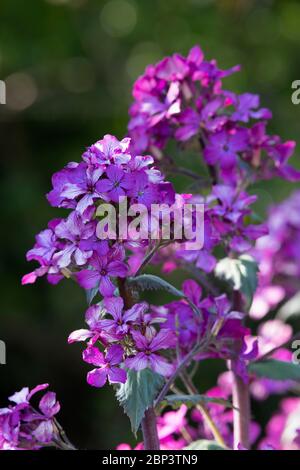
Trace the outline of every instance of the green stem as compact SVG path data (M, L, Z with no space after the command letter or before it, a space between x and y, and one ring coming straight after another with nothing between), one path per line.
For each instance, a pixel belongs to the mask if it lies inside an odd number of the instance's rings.
M201 414L206 424L210 430L216 442L225 448L227 447L225 442L218 428L212 418L208 409L205 404L200 404L200 403L195 406ZM197 395L198 392L191 379L187 375L183 374L182 379L186 387L188 392L192 395Z

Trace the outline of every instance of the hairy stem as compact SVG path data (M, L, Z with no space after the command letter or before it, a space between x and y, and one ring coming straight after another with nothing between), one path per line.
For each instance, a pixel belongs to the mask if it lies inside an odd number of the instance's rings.
M250 400L249 385L242 380L241 377L234 372L234 361L231 361L231 368L233 376L232 395L232 400L234 408L233 411L234 441L234 449L238 449L239 444L246 449L250 449L249 433L250 423ZM242 311L243 305L242 297L239 291L234 291L233 296L233 309L237 311Z
M240 444L243 448L250 449L249 435L250 413L250 401L249 388L238 375L233 372L232 398L233 406L234 444L234 449L237 450Z
M154 407L151 407L146 410L145 415L142 421L142 428L144 447L145 450L160 450L160 446L159 441L157 429L156 418ZM125 308L128 309L134 305L135 301L131 292L127 287L126 280L122 278L118 278L118 284L120 296L123 298Z
M155 412L153 407L152 407L145 411L145 416L142 421L142 428L144 447L145 450L160 450L160 445L157 431L156 418Z

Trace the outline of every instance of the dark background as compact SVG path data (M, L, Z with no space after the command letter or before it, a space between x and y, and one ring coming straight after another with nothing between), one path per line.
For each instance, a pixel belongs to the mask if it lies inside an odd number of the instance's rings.
M298 139L300 127L300 107L291 103L291 82L300 78L300 1L242 0L134 0L0 0L0 78L7 83L7 105L0 105L0 149L2 172L0 190L1 212L1 271L0 338L7 343L7 365L0 366L0 406L6 406L6 396L26 385L31 386L48 381L62 403L60 420L75 444L81 448L112 448L122 441L133 442L128 421L116 404L111 389L94 390L85 383L85 374L89 367L81 361L81 345L68 346L66 341L69 332L84 326L83 317L86 306L84 292L71 282L63 282L55 287L48 285L44 278L32 286L20 287L21 276L34 268L25 261L25 252L34 244L34 235L46 226L49 219L61 215L62 211L49 207L44 195L50 188L51 175L70 161L79 160L83 149L109 132L120 138L126 134L127 110L131 100L131 86L146 65L176 51L184 54L198 42L208 58L216 57L221 67L226 68L238 63L242 64L242 72L227 79L225 85L237 92L257 92L261 94L263 106L269 106L273 111L272 131L288 139ZM253 188L260 198L257 209L263 216L268 205L285 197L296 187L281 181L272 181ZM197 379L200 388L204 390L215 383L217 372L221 369L218 364L208 369L200 368ZM256 412L259 419L266 420L272 408L271 404L258 406ZM299 168L299 145L292 162ZM150 299L154 302L162 301L161 297Z

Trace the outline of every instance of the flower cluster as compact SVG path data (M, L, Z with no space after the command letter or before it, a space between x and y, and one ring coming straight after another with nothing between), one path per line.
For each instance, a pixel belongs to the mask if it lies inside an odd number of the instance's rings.
M254 219L251 206L258 198L254 195L250 195L243 191L238 194L234 188L228 185L219 184L212 186L212 192L207 196L193 196L189 198L189 202L193 203L203 203L205 209L204 216L204 241L202 249L189 249L186 243L182 243L178 246L173 244L165 248L161 249L153 259L153 263L162 264L163 271L170 272L179 267L184 268L192 265L196 268L207 273L212 272L216 265L217 259L215 252L221 249L224 254L233 253L237 256L252 250L254 242L268 232L266 225L254 223Z
M41 266L23 277L23 284L34 283L37 277L47 274L49 282L56 283L64 277L72 276L84 289L98 288L103 297L113 295L115 288L111 278L125 277L128 271L125 255L126 242L119 241L117 234L108 241L97 237L97 209L104 203L117 203L121 197L128 197L128 205L139 203L147 207L162 200L171 205L175 200L175 194L171 184L164 181L160 171L153 167L153 158L149 156L131 156L130 151L130 139L126 138L121 141L110 135L106 135L103 139L88 148L82 157L83 161L79 163L71 163L54 175L52 180L53 188L47 196L51 206L72 209L66 219L55 219L49 222L48 227L36 236L36 245L27 253L27 261L36 260Z
M68 444L63 442L55 416L60 411L60 405L56 398L55 392L46 392L41 399L37 410L33 407L30 401L35 394L48 388L48 384L41 384L30 390L26 387L12 395L9 399L12 404L0 409L0 450L37 450L45 446L55 446L59 448L65 448Z
M256 288L256 263L249 253L256 257L260 267L259 285L251 309L251 315L261 318L287 295L293 295L298 288L295 282L300 273L300 196L299 192L277 208L272 210L267 224L257 224L252 207L257 198L247 192L248 184L277 176L293 181L300 180L300 173L286 163L294 150L294 142L284 142L277 136L267 135L266 127L272 112L260 107L259 96L248 93L238 95L223 89L223 78L240 69L220 70L215 61L206 61L200 48L195 46L186 58L176 54L147 69L133 87L134 102L130 109L129 136L120 141L109 134L83 152L81 163L70 163L52 177L52 189L47 196L51 206L70 209L67 218L50 220L47 228L37 235L35 245L27 254L27 259L38 261L39 267L22 278L25 285L44 275L54 284L64 277L71 278L87 291L89 304L85 317L87 328L74 331L69 337L69 343L84 342L83 360L94 368L87 373L87 381L91 386L102 387L106 384L124 384L136 373L147 369L165 379L163 388L150 398L145 409L155 417L153 406L163 401L170 388L177 393L177 377L188 394L196 394L189 368L209 358L222 359L230 369L219 377L217 386L207 392L208 403L204 413L201 406L191 412L192 427L184 404L178 411L169 411L156 421L162 449L179 449L196 439L218 438L223 446L242 450L257 442L262 429L248 417L249 395L258 400L290 390L295 384L289 378L276 381L256 375L248 366L269 356L272 360L291 361L291 353L283 345L291 339L293 329L278 319L260 324L255 337L246 325L246 315ZM59 441L53 419L60 407L49 391L39 405L43 417L39 422L28 401L33 393L24 389L14 407L0 414L0 429L6 430L6 422L19 424L16 442L3 431L3 446L39 448L40 443ZM181 149L193 146L202 159L205 175L192 174L195 191L191 194L176 194L171 183L163 175L179 169L168 154L170 140L175 140ZM133 229L128 227L128 238L120 233L121 217L112 227L104 217L105 207L108 203L121 215L120 203L123 199L131 206L141 204L148 210L140 214L150 236L136 240ZM148 263L161 264L163 272L168 273L179 268L188 271L194 279L184 280L181 290L157 276L141 274ZM203 218L198 226L197 211L192 209L188 227L195 238L179 237L176 228L176 216L187 204L203 206ZM261 441L260 448L287 448L282 439L282 428L289 426L289 413L284 405L279 419L283 426L274 438L268 428L266 438ZM162 288L177 298L162 305L150 305L140 299L141 291ZM171 218L169 238L164 239L164 225L154 244L151 235L166 214ZM149 218L148 209L163 202L164 206L156 219ZM189 243L198 238L203 231L202 247L191 249ZM292 446L299 446L299 426L293 429ZM23 444L29 426L33 441ZM99 237L99 225L106 229L108 237ZM236 410L244 417L236 424ZM226 409L232 397L233 409ZM102 300L93 301L100 292ZM174 210L171 217L168 211L171 206ZM131 384L118 390L130 389ZM179 222L184 225L186 217Z
M295 146L293 141L282 142L279 136L266 134L266 124L272 116L270 110L260 107L259 96L249 93L237 94L223 89L223 79L241 68L236 66L226 71L219 69L215 60L207 61L199 46L194 46L186 57L176 54L146 68L145 72L135 83L133 89L134 101L130 109L129 134L133 139L136 152L150 151L161 160L170 139L185 144L195 140L201 150L204 161L214 173L214 179L220 178L225 183L235 185L246 179L253 181L277 176L293 181L300 179L300 173L286 163L292 154Z
M284 298L288 299L297 293L299 288L297 280L300 274L300 192L296 191L287 199L280 204L271 208L267 222L268 230L268 234L258 240L255 247L254 254L258 261L260 267L259 282L259 288L256 293L250 314L255 318L262 318L271 310L277 306Z
M250 330L243 325L244 313L232 310L231 305L226 295L202 297L202 289L194 280L187 280L183 282L182 290L189 301L184 300L174 301L161 307L156 308L155 311L165 317L166 321L162 324L163 328L168 328L175 333L178 339L179 357L183 357L199 344L203 345L201 352L196 355L196 360L203 360L207 358L221 358L225 360L233 360L235 370L246 382L249 378L245 367L249 360L254 359L257 355L257 340L250 341ZM195 308L199 314L195 316Z
M83 353L83 360L97 368L88 373L87 380L90 385L101 388L106 382L113 383L125 383L127 375L125 368L138 371L148 368L163 376L169 376L174 369L173 365L160 353L165 350L173 350L176 344L176 336L170 328L156 330L161 318L149 310L149 305L144 302L135 304L132 308L125 310L123 298L119 297L104 298L103 303L93 305L86 311L86 322L89 328L75 331L69 336L69 343L89 340L87 348ZM99 350L100 347L105 348L105 354Z
M136 303L132 308L125 310L123 298L119 297L104 298L104 301L89 307L86 313L86 322L89 328L77 330L70 334L69 343L81 341L88 341L87 349L83 353L83 360L98 367L88 374L87 381L91 386L102 387L107 380L111 383L126 383L126 369L132 369L138 371L148 368L161 375L167 377L171 375L180 361L192 350L198 346L200 351L196 358L198 360L209 358L233 359L237 373L246 381L248 377L245 366L249 360L254 359L257 354L257 343L253 341L249 350L247 340L251 330L243 326L242 321L244 315L240 312L231 311L229 302L225 295L214 297L201 298L202 291L199 285L193 280L185 280L182 290L187 300L175 301L160 307L154 306L149 306L146 302ZM169 356L168 360L161 353L167 350ZM105 351L104 355L101 349Z

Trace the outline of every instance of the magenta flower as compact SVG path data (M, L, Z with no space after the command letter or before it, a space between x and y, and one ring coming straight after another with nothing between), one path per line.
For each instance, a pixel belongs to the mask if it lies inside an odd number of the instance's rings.
M110 277L125 277L127 273L127 267L125 263L114 257L114 255L110 256L101 256L95 251L93 255L90 259L89 263L92 269L86 269L77 273L76 277L79 285L85 289L91 289L98 286L100 292L105 298L113 295L115 287Z
M103 387L108 380L111 383L126 383L127 375L125 370L118 367L122 362L124 353L123 348L119 345L111 345L107 351L106 356L95 347L88 347L83 353L83 360L88 363L98 366L87 374L87 381L91 386L98 387Z
M171 375L174 369L173 365L167 362L168 361L157 353L160 350L174 347L176 343L176 336L169 330L162 330L155 336L145 337L138 331L132 329L131 334L134 340L137 349L137 353L134 357L126 358L125 363L126 367L137 371L149 368L161 375L166 376Z

